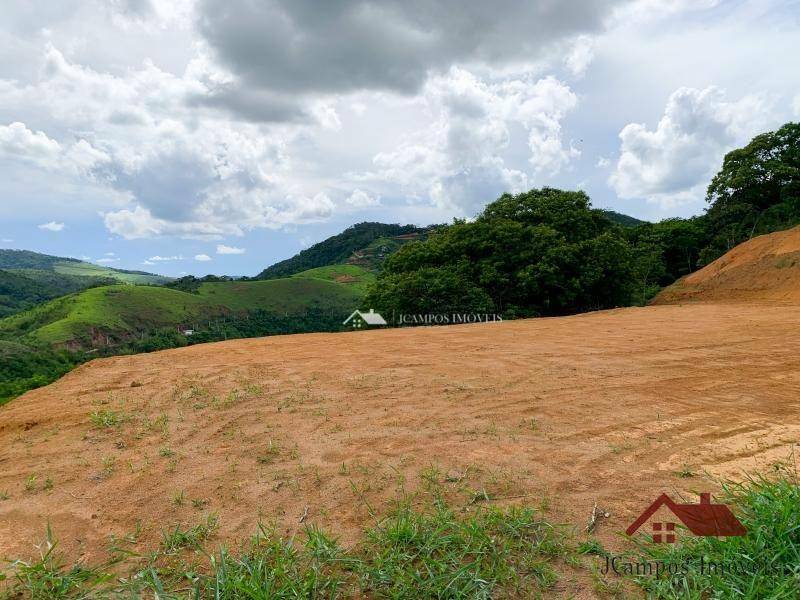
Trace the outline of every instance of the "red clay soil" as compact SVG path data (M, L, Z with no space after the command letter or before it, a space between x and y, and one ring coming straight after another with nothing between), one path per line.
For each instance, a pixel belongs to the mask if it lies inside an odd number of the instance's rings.
M10 497L0 501L0 557L31 556L49 521L64 550L74 557L104 558L110 537L144 527L137 550L153 549L165 527L196 524L208 513L217 513L221 526L213 542L232 545L253 533L259 520L276 522L281 535L301 531L301 515L353 544L370 520L366 502L382 515L400 492L424 489L427 479L436 479L457 504L474 511L475 491L485 489L492 504L547 504L546 519L583 528L595 503L611 514L598 525L597 535L608 548L620 548L620 533L663 491L678 501L697 502L697 492L719 490L715 478L793 468L793 449L800 436L800 304L748 303L694 303L614 310L569 317L471 325L286 336L224 342L143 355L94 360L47 387L27 393L0 410L0 490ZM567 576L559 591L581 597L592 593L584 579ZM122 422L108 428L99 423L115 418Z
M722 257L698 271L687 276L661 292L654 300L653 304L669 304L681 302L703 301L724 302L755 301L787 302L796 303L800 300L800 226L789 230L756 237L734 248Z

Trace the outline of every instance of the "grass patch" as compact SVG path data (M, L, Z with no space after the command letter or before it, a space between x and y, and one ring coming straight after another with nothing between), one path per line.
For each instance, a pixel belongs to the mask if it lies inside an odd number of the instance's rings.
M564 536L555 528L538 518L532 508L485 509L465 518L459 518L448 505L438 504L431 513L421 513L404 504L368 532L359 567L360 582L364 589L380 597L402 598L419 597L442 598L485 598L547 589L555 583L557 577L550 561L566 554Z
M93 426L100 429L104 429L119 428L127 420L127 416L122 413L108 410L103 410L90 413L90 420Z
M136 559L126 567L122 562L101 565L67 564L58 553L49 528L42 558L33 562L14 561L4 586L0 582L0 598L216 598L221 600L244 598L461 598L548 597L557 579L556 566L572 568L608 554L599 541L591 537L575 549L567 532L542 520L538 511L528 507L503 509L479 504L457 511L438 498L421 510L405 497L383 518L374 522L365 532L363 540L352 548L343 548L337 540L309 523L299 536L287 540L261 524L256 535L239 549L209 553L203 548L219 526L213 515L193 527L180 526L163 531L160 547L150 555L121 554ZM600 577L596 570L590 573L596 589L611 595L623 594L629 585L638 585L648 597L682 599L731 598L753 599L797 599L800 595L800 488L794 478L775 480L752 478L740 484L727 484L717 501L729 503L749 532L746 536L720 539L690 537L677 544L638 544L625 555L627 559L689 566L673 576L617 578ZM701 556L705 564L727 565L725 569L699 571Z
M121 564L116 563L116 576L111 577L112 563L93 567L81 564L69 566L58 553L48 529L47 553L36 563L14 562L4 593L0 586L0 598L83 598L134 597L239 599L244 598L487 598L544 594L558 578L551 562L568 553L565 533L543 521L532 508L479 508L470 513L457 512L439 500L426 510L415 509L407 499L366 531L364 540L352 549L344 549L337 540L309 523L301 536L287 540L276 536L274 530L261 525L253 538L235 552L224 549L210 555L202 547L218 528L215 516L193 527L164 530L160 549L148 556L137 555L127 577L119 577ZM197 557L205 557L204 564L197 564Z
M216 530L218 526L218 518L214 515L209 515L205 522L183 530L178 524L174 529L166 531L162 533L162 540L161 551L167 554L171 554L186 548L199 548Z

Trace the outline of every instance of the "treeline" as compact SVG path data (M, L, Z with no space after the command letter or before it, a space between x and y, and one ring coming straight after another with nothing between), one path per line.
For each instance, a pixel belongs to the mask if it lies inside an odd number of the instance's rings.
M81 353L75 353L68 350L54 349L48 346L30 346L8 341L0 341L0 405L27 391L47 384L67 373L82 360Z
M409 243L389 258L363 304L387 314L452 313L498 313L508 317L570 314L590 310L645 303L664 286L710 262L752 236L787 228L800 223L800 124L788 123L777 131L757 136L746 147L727 153L722 168L708 186L706 214L689 219L674 219L622 228L592 206L586 193L545 188L516 195L505 194L489 205L473 222L458 221L440 228L425 241Z

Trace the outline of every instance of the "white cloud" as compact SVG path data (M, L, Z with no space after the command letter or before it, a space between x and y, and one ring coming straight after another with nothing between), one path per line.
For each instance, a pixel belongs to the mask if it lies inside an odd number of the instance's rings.
M42 131L32 132L24 123L14 122L6 126L0 125L0 156L8 160L17 160L27 162L45 170L58 171L74 175L89 175L94 168L109 160L108 156L103 152L95 148L83 138L65 147L55 140L50 138Z
M222 244L218 244L216 248L216 253L220 255L240 255L245 254L246 250L243 248L229 246Z
M228 235L241 235L244 229L286 227L329 218L334 205L325 202L326 194L290 180L291 168L286 153L286 142L301 134L299 127L285 127L273 133L256 123L234 120L218 110L197 103L194 99L211 95L228 76L201 54L190 61L181 77L160 69L152 61L118 75L100 72L71 61L53 45L46 46L40 78L28 86L0 80L0 91L16 103L18 109L49 116L60 136L32 130L19 121L0 127L0 157L24 161L37 167L70 175L78 185L100 185L108 194L127 199L123 206L102 212L108 230L129 239L160 236L212 239ZM342 124L333 104L319 100L310 107L322 129L338 130ZM69 141L73 131L91 131L91 137Z
M561 120L577 105L577 96L564 84L553 77L537 79L521 76L496 82L487 81L464 69L454 68L445 76L431 79L423 91L427 107L435 119L393 150L378 153L372 160L377 170L355 176L355 180L399 184L406 194L429 198L434 205L464 215L471 215L486 202L505 191L516 192L529 188L535 176L552 176L564 169L580 152L562 142ZM529 154L528 163L530 170L511 167L506 161L513 127L520 127L526 132Z
M183 260L183 256L178 255L166 256L155 255L146 260L150 261L152 263L159 262L178 261Z
M117 255L113 252L106 252L104 256L113 257Z
M599 157L597 162L596 165L598 168L604 168L608 167L611 163L611 161L609 158L601 156L602 157Z
M103 213L104 224L109 231L126 239L134 239L164 236L173 236L191 239L217 239L227 235L241 235L242 231L238 226L229 224L215 224L198 221L188 222L174 222L154 217L148 209L137 206L132 210L125 209Z
M572 74L577 77L582 77L591 63L594 57L593 41L592 38L586 35L581 35L573 42L572 46L564 60L565 65Z
M768 101L761 96L749 95L735 101L726 101L724 91L714 87L704 89L680 88L669 97L663 116L654 130L648 130L644 124L632 123L625 126L620 133L621 153L609 182L621 198L644 198L668 206L698 199L716 170L720 167L724 154L732 148L749 140L752 135L765 127L765 119L770 114Z
M59 232L63 230L66 224L58 222L51 221L46 223L38 225L39 229L45 230L53 232Z
M194 260L201 262L205 262L213 260L212 259L209 255L205 254L198 254L194 256Z
M111 264L116 262L120 259L107 257L105 258L101 258L95 261L96 263L101 264Z
M346 200L346 203L354 208L358 209L372 207L380 205L380 196L373 195L359 189L355 189Z

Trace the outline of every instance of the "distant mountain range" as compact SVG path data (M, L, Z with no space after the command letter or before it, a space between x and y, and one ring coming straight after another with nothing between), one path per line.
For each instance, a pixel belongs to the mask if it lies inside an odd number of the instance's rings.
M0 249L0 317L8 316L32 307L42 302L85 289L98 286L118 283L141 284L162 284L168 282L170 278L139 271L129 271L100 266L72 258L52 256L25 250Z

